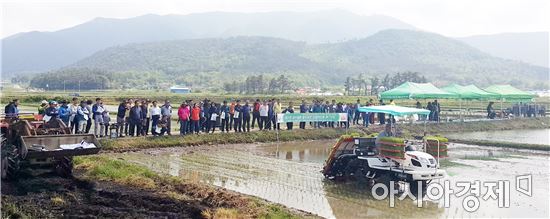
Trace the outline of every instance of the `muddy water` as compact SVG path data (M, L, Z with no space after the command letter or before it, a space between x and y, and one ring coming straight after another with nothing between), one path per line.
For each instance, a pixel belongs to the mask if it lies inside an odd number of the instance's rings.
M370 190L355 182L334 182L325 180L320 172L333 141L286 142L280 145L272 144L221 146L208 150L200 150L190 154L188 149L153 150L113 155L134 162L145 165L156 171L207 183L243 193L256 196L291 207L310 212L329 218L402 217L427 217L431 218L462 217L548 217L549 174L548 154L532 154L528 152L504 151L496 148L461 145L452 145L451 162L446 162L447 178L453 186L457 181L482 181L511 180L510 197L510 208L498 208L496 199L480 200L480 208L471 214L463 209L462 200L465 196L458 198L451 195L451 204L449 208L442 207L442 202L425 201L423 208L417 208L416 203L409 199L397 202L395 208L390 208L387 200L377 201L370 194ZM515 189L515 175L532 174L534 191L532 197L520 194Z
M529 130L517 130L495 131L474 132L470 132L455 134L450 134L449 137L464 139L485 140L496 141L511 142L515 143L538 144L550 145L550 129L533 129Z

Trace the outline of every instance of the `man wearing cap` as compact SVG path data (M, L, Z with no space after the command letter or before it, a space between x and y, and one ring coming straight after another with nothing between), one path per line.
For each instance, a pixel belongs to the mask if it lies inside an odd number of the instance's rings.
M55 101L50 101L49 106L49 107L45 109L45 114L51 118L49 119L48 120L48 121L52 119L59 118L59 112L57 106L57 102Z
M44 116L45 114L45 109L48 108L48 101L44 100L42 100L40 106L38 106L38 114Z

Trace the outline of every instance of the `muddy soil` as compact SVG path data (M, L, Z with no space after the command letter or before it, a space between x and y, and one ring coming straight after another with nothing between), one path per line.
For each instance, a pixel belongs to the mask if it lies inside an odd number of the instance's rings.
M13 215L13 205L23 214L32 218L200 218L202 210L208 208L199 202L186 199L177 199L149 190L122 186L107 182L94 182L78 179L79 174L75 173L76 178L64 178L51 174L46 174L39 177L22 177L16 181L10 182L2 181L2 201L3 217L10 213L12 218L17 218L17 213Z

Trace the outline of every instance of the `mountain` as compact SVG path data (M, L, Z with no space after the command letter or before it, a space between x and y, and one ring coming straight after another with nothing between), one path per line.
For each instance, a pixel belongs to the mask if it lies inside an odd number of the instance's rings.
M126 19L97 18L88 22L69 28L53 32L37 32L21 33L2 39L2 75L8 76L25 72L38 72L55 69L72 63L107 47L124 45L130 43L152 42L157 41L206 38L222 38L236 36L262 36L275 37L311 43L333 42L366 37L384 29L415 29L415 27L391 17L378 15L370 16L360 16L347 11L339 10L329 10L314 12L283 12L249 13L215 12L181 15L147 15Z
M377 76L381 78L387 74L410 71L419 72L433 82L441 84L451 82L469 84L473 83L483 86L496 83L511 83L524 87L532 85L540 81L548 81L548 68L531 65L520 62L494 57L457 40L432 33L406 30L385 30L363 39L335 43L319 44L312 44L268 37L235 37L223 39L196 39L132 44L113 47L100 51L64 69L100 69L104 71L121 72L153 73L160 75L154 80L184 81L215 86L221 82L241 78L247 75L267 74L272 76L282 74L301 79L306 83L341 84L347 76L355 76L361 73L369 77Z
M506 33L490 35L481 35L459 38L457 39L492 55L495 56L508 59L519 60L531 64L545 67L549 67L549 32L527 32L525 33Z

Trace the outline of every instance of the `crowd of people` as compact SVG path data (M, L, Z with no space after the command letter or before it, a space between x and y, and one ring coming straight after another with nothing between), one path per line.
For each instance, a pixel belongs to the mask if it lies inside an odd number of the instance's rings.
M96 98L95 102L91 100L80 100L75 96L71 101L42 101L37 110L38 114L43 120L48 121L53 118L57 118L64 122L70 128L72 133L92 133L99 137L114 135L119 136L172 135L172 120L177 120L180 135L207 133L213 133L217 129L221 132L249 132L254 129L261 130L280 130L282 125L277 122L277 114L284 113L347 113L348 121L338 122L299 122L298 127L305 130L307 124L314 128L332 128L336 127L347 128L351 125L357 125L368 126L375 123L386 124L389 120L384 113L366 113L358 111L359 107L377 105L372 98L362 105L359 99L355 104L332 101L324 101L316 100L309 104L304 100L295 108L292 102L283 108L280 99L273 99L249 101L234 100L217 103L207 99L196 102L192 100L183 101L179 106L173 108L169 100L160 103L146 99L126 99L119 104L116 113L116 120L111 120L111 115L101 98ZM18 110L19 100L14 100L5 107L6 116L15 116L19 114ZM294 123L284 123L287 130L293 130ZM385 105L384 100L379 100L378 105ZM394 105L394 101L390 100L389 104Z
M537 104L533 103L531 104L519 102L512 105L512 107L502 110L502 114L501 117L538 117L546 117L546 106L542 104ZM498 116L497 112L494 108L494 102L489 102L487 109L487 118L494 119Z
M336 127L347 128L351 125L358 125L367 127L373 123L384 124L394 122L394 118L383 113L367 113L358 111L360 106L387 105L383 100L375 101L370 99L362 104L359 98L355 104L332 101L325 101L315 100L309 104L304 100L295 108L291 101L283 108L280 99L273 99L249 101L234 100L217 103L207 99L201 101L185 100L178 106L173 108L170 101L166 100L162 103L145 99L126 99L119 104L116 113L116 120L111 120L111 116L101 98L96 98L95 102L91 100L80 100L76 96L70 101L42 101L38 109L38 114L45 122L53 118L57 118L64 122L71 129L72 133L90 133L93 123L93 134L99 137L109 136L113 137L157 135L172 135L172 123L175 119L179 127L179 135L206 133L214 133L218 128L220 132L249 132L254 129L263 130L281 130L280 124L277 120L277 115L283 113L346 113L348 120L341 122L299 122L299 129L305 129L307 124L314 128L332 128ZM540 115L544 116L546 109L542 105L518 103L508 109L510 114L528 117ZM432 102L428 102L426 108L431 112L426 116L421 116L418 120L439 121L441 107L436 99ZM18 106L20 100L13 100L5 108L6 117L16 117L19 113ZM491 102L487 108L488 118L495 118L496 114ZM285 124L288 131L293 129L294 123L290 122ZM415 108L424 108L418 100ZM388 105L395 105L394 101L390 100Z
M157 101L128 99L119 104L117 114L117 132L119 136L142 136L150 134L157 135L172 135L172 111L177 112L175 116L179 126L179 135L206 133L214 133L218 127L220 132L249 132L254 129L263 130L280 130L281 126L277 121L277 115L281 113L348 113L348 122L313 122L308 124L314 128L329 127L339 127L348 128L350 124L361 125L367 126L374 123L374 113L361 113L357 110L361 105L359 100L354 104L337 103L334 99L330 102L315 101L308 105L304 99L296 109L291 101L287 106L283 107L279 98L275 99L248 101L234 100L217 103L207 99L196 102L189 100L184 101L178 106L173 108L169 100L159 105ZM377 117L380 124L385 124L386 120L384 113L379 113ZM287 130L293 130L294 124L290 122L285 124ZM306 122L299 122L299 128L306 129ZM367 106L374 105L374 101L370 99L366 104ZM379 104L385 104L381 100Z

